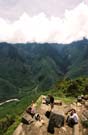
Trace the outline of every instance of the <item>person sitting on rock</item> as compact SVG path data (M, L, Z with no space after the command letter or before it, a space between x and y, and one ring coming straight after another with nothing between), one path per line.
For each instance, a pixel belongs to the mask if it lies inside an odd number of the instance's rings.
M69 114L66 121L68 126L72 127L76 124L78 124L78 116L75 109L72 109L68 112L70 112L70 116Z
M26 112L30 114L32 117L35 115L35 111L30 107L28 108L27 108Z
M32 101L31 107L30 107L25 111L28 113L33 117L35 115L36 111L34 101Z
M37 113L34 115L34 119L40 121L41 121L41 118L39 113Z
M31 109L31 113L35 114L36 113L36 109L34 101L32 99Z

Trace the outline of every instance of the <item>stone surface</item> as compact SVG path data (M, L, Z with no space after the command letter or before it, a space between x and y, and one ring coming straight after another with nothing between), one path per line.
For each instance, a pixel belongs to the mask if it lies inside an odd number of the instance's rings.
M26 124L20 123L19 125L14 132L13 135L49 135L51 134L47 132L47 131L49 120L45 115L46 111L50 111L51 108L50 105L42 104L41 102L41 105L37 108L37 112L39 113L41 117L41 121L36 121L35 119L32 123ZM65 119L65 120L66 121L66 114L65 114L67 110L72 109L70 108L75 108L79 117L79 121L78 128L76 128L76 131L77 135L87 135L88 130L83 128L80 122L80 118L82 117L84 110L87 110L84 105L80 106L80 107L75 104L69 104L69 105L64 103L60 106L56 105L55 104L53 109L52 111L58 115L58 114L63 115L64 115ZM72 128L68 127L68 125L64 121L64 126L59 128L56 126L54 129L54 131L53 135L72 135L73 131ZM27 119L25 120L30 120L30 116L29 114L25 117ZM24 114L23 116L25 116Z

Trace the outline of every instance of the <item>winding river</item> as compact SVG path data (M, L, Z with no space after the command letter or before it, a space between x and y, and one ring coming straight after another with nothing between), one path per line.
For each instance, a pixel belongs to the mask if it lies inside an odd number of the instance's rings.
M17 102L21 100L14 98L16 99L10 99L0 103L0 106L6 103L12 102L13 101Z

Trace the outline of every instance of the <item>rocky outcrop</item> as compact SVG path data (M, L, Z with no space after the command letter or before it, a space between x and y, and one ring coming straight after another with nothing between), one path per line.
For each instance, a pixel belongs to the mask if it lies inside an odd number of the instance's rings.
M54 129L55 127L59 128L63 126L64 126L64 119L65 119L63 115L58 114L51 112L49 119L48 130L47 131L51 133L54 133Z
M55 104L53 109L51 113L49 114L48 115L48 119L45 115L48 110L49 113L51 108L50 105L43 104L42 101L40 105L40 106L37 107L37 111L39 114L41 118L41 120L36 120L30 116L31 115L26 112L24 112L21 123L19 125L15 131L14 131L13 135L47 135L49 131L51 134L51 132L55 135L68 135L69 132L69 135L72 135L72 133L76 133L73 135L87 135L87 129L83 127L83 126L80 121L83 115L84 116L87 118L88 118L88 110L84 107L86 106L82 104L81 106L77 106L77 104L75 103L68 105L64 103L61 105L57 104L57 105ZM73 129L68 126L65 121L66 121L66 117L67 117L65 113L70 109L72 108L75 108L79 117L79 122L77 126ZM40 98L39 101L40 103ZM86 110L85 112L83 111Z
M33 118L30 116L32 115L30 115L26 112L25 112L22 117L21 122L24 124L29 124L33 122Z
M88 110L84 110L82 113L82 115L81 120L84 126L86 126L87 126L88 129L88 111ZM86 125L86 124L87 124L87 125Z

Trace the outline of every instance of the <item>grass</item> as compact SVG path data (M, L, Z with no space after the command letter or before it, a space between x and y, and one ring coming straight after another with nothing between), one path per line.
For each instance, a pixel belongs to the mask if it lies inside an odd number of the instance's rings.
M88 128L88 120L83 121L81 122L84 128Z
M12 135L13 131L14 131L21 121L21 118L23 113L27 107L31 104L31 103L33 99L35 103L36 100L36 108L37 108L41 105L42 101L42 95L48 96L46 95L50 94L57 100L61 100L61 101L66 103L68 104L72 103L75 99L71 97L66 97L61 93L57 93L57 91L53 90L48 90L50 91L41 92L41 91L36 94L34 92L26 93L28 94L24 96L26 97L21 98L19 102L12 102L5 104L1 106L0 107L0 119L6 117L6 115L9 115L14 117L14 121L16 121L12 124L14 125L9 126L7 131L3 134L1 135Z
M13 134L13 130L14 132L15 130L19 124L20 124L22 115L20 116L18 116L17 115L16 120L13 125L12 125L8 128L7 132L4 133L4 135L12 135Z
M55 97L56 100L60 100L67 104L71 104L74 100L75 102L75 98L71 97L66 98L68 97Z
M47 97L48 94L54 96L54 97L56 100L60 100L67 104L69 104L75 101L76 99L73 97L67 97L62 93L64 92L59 91L59 92L56 90L50 90L45 92L44 91L44 95L46 95Z
M26 108L31 104L32 100L36 101L36 99L40 96L38 92L38 94L35 94L31 92L32 93L27 94L25 97L21 98L19 102L13 102L7 103L1 106L0 107L0 120L4 121L2 120L7 117L8 116L9 116L13 117L15 122L11 125L8 127L7 128L6 132L3 131L5 130L0 130L0 133L3 135L12 135L13 132L20 122L21 120L22 115Z
M40 106L42 102L42 95L37 99L36 104L36 108L40 107Z

